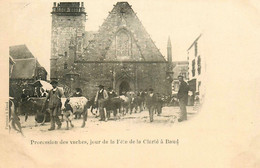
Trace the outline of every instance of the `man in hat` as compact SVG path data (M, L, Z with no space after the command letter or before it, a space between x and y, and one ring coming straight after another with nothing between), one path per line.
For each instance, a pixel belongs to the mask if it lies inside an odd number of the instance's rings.
M177 98L179 99L179 104L181 113L180 114L180 118L177 120L180 122L184 120L187 120L187 114L186 107L188 100L188 94L189 88L187 84L183 79L183 76L181 75L179 75L178 78L180 82L179 90L177 94Z
M98 104L98 105L100 116L101 117L100 121L107 121L107 118L105 113L104 110L105 101L108 99L108 94L106 90L105 90L103 85L99 85L99 87L98 85L99 89L96 94L95 100L95 104L99 103Z
M21 112L25 114L25 121L27 121L28 117L29 104L28 106L28 104L29 96L24 88L22 91L20 103L21 103L20 106L20 108Z
M147 107L149 112L150 122L153 122L153 115L155 110L157 97L156 98L156 93L155 95L152 88L150 88L148 93L146 97L146 107Z
M57 88L58 83L57 81L53 81L49 84L51 84L53 88L50 91L46 99L45 103L47 103L47 100L49 100L48 106L50 110L51 127L48 130L50 131L55 129L55 122L58 126L57 130L58 129L60 129L62 124L59 118L59 117L61 110L61 100L62 94L61 90Z

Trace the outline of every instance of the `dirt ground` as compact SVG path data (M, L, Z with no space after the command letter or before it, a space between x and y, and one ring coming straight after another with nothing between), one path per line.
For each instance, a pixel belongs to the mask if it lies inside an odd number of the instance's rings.
M33 137L47 135L51 136L53 135L58 136L63 134L72 136L77 135L77 136L81 134L86 133L91 134L91 135L100 133L105 134L110 134L114 132L139 132L146 131L150 129L152 130L157 129L167 129L179 124L177 120L179 113L179 107L163 107L161 116L154 115L154 121L150 123L149 115L147 110L140 112L129 114L129 113L124 116L121 116L119 120L111 114L111 118L107 122L101 121L96 116L89 112L88 113L88 118L85 127L81 129L82 119L73 119L72 122L74 127L66 131L66 123L64 120L62 123L62 128L58 130L48 131L48 128L50 128L50 123L48 122L43 125L36 123L33 116L29 116L28 120L25 123L24 116L20 116L20 119L24 135L28 137L28 136ZM197 113L197 109L190 106L186 108L188 113L188 118L187 122L193 118ZM10 134L19 134L11 129Z

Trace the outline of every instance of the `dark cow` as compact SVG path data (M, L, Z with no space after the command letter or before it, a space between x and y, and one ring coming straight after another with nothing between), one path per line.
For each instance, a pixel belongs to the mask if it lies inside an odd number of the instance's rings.
M163 103L163 98L158 92L156 95L156 100L155 111L155 115L157 112L157 115L160 115L162 113L162 109L164 102Z
M146 105L146 100L147 92L146 91L142 91L140 92L141 102L141 107L142 111L145 109Z
M110 117L110 113L113 112L114 117L116 117L120 118L121 108L123 102L122 99L119 98L114 91L110 91L109 93L108 91L108 98L105 102L105 107L108 120Z
M132 99L131 111L132 110L134 109L136 114L137 110L138 112L138 108L140 112L143 110L142 105L143 100L141 96L139 95L138 95L136 96Z

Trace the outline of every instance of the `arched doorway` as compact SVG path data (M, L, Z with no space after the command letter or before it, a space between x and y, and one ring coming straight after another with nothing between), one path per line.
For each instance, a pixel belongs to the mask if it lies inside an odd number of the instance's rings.
M119 94L121 95L125 92L130 91L130 86L128 82L126 81L122 81L120 85L119 86Z

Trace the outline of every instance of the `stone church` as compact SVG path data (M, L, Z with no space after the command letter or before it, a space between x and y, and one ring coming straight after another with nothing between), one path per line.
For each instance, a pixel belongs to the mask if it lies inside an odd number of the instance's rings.
M128 2L118 2L109 13L97 32L85 31L86 13L83 2L65 2L53 3L52 14L51 52L51 68L50 75L51 79L55 79L69 91L74 91L75 87L79 87L83 90L83 94L89 97L94 95L97 90L97 85L102 84L107 88L112 87L119 95L123 91L138 91L153 88L155 92L163 94L171 94L172 86L172 62L171 47L167 46L168 52L168 57L167 62L156 46Z

